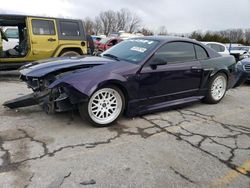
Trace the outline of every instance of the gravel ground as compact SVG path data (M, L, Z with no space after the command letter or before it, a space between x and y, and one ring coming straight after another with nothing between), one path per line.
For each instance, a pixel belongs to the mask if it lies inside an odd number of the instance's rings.
M250 85L245 85L228 92L223 101L216 105L209 105L197 103L184 108L129 119L124 117L114 126L107 128L93 128L79 117L78 113L63 113L52 115L45 114L39 106L24 108L16 110L10 110L0 105L0 187L44 187L52 188L61 187L65 188L84 187L151 187L191 187L233 187L250 188L250 94ZM0 82L0 104L7 100L23 95L30 92L22 82L5 80Z

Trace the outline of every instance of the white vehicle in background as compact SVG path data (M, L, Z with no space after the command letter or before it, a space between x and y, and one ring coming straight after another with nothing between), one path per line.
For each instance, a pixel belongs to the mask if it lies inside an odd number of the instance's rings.
M230 52L231 55L235 56L236 60L238 57L238 60L245 59L245 58L249 58L250 56L250 47L248 46L239 46L235 47L231 47Z
M226 46L226 45L223 44L218 42L201 42L204 44L208 46L217 52L224 56L226 55L230 55L230 53Z
M124 40L131 38L140 37L144 36L143 34L139 33L129 33L124 31L120 31L118 32L111 32L109 36L110 37L118 37Z
M18 28L16 27L5 27L4 26L3 31L6 35L8 39L8 41L3 40L3 51L8 51L6 50L12 49L19 44L19 37Z
M237 43L227 43L225 44L228 50L233 47L237 47L242 46L244 45Z

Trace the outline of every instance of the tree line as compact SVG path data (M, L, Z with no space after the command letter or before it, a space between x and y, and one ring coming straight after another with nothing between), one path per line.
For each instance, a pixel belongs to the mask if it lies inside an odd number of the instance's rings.
M229 30L215 31L208 31L204 33L197 31L192 32L188 37L195 39L199 41L214 41L224 43L237 43L246 45L250 45L250 29L227 29Z

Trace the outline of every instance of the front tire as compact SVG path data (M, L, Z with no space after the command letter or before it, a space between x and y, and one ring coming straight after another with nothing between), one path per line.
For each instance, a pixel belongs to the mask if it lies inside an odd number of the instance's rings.
M81 117L82 117L88 121L93 125L98 127L102 127L109 126L116 122L117 120L123 113L125 105L125 101L124 96L121 90L118 88L114 86L108 86L99 89L93 93L88 102L84 103L79 106L79 110Z
M227 78L225 74L223 73L219 73L212 77L212 79L210 81L208 89L207 94L203 100L205 102L211 104L215 104L220 102L223 98L226 92L227 88Z

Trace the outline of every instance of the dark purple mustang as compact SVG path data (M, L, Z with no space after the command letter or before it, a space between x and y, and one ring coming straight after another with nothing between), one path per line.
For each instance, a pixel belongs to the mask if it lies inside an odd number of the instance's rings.
M134 116L177 105L202 100L208 103L218 103L224 96L227 89L237 86L246 78L245 73L241 64L236 64L235 59L231 56L223 57L219 54L208 47L194 40L184 38L164 37L155 37L151 36L126 40L104 52L100 57L78 57L50 59L43 62L38 62L24 66L20 71L21 75L21 79L27 83L29 87L33 89L33 94L6 102L4 105L13 108L42 103L47 112L58 112L76 109L79 109L81 115L95 126L106 126L111 124L117 120L124 112L128 116Z

